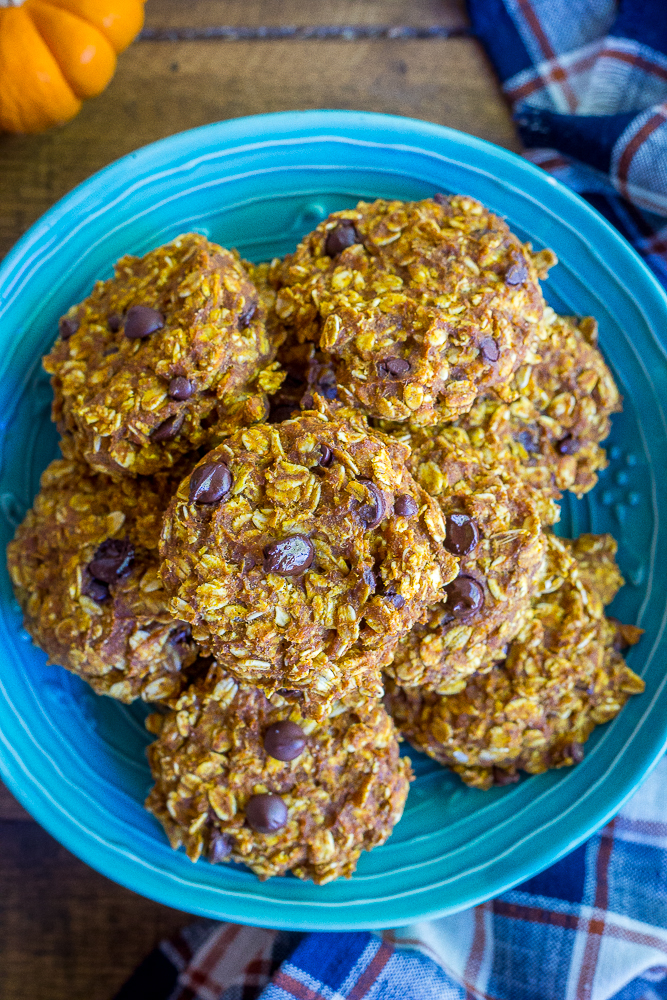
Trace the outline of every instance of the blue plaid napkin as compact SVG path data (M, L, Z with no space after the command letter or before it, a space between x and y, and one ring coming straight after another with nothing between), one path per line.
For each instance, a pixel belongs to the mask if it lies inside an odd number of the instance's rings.
M667 1000L667 762L666 758L610 825L555 865L493 901L448 917L382 933L302 934L208 922L193 923L150 955L114 1000L450 1000ZM472 24L497 69L519 126L528 157L578 192L622 232L667 286L667 0L510 0L468 0Z
M474 32L485 46L512 105L527 157L583 196L624 234L663 283L667 283L667 0L509 0L467 0Z

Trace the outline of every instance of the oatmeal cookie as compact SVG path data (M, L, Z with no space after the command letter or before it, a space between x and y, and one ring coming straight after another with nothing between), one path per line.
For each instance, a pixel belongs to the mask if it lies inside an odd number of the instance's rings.
M399 636L406 633L444 586L457 575L458 559L442 548L445 527L438 507L416 483L405 466L406 450L397 442L372 434L358 410L324 411L304 411L299 417L277 424L261 424L238 432L207 455L180 487L165 516L161 544L163 580L172 597L170 607L175 617L192 623L195 638L210 645L212 654L239 680L261 686L269 692L287 688L303 699L302 711L321 715L348 691L357 689L370 698L381 694L380 668L390 659Z
M275 348L266 330L264 303L236 256L197 234L187 234L141 258L126 256L117 263L114 278L96 285L91 295L61 319L58 339L43 363L52 380L55 395L53 417L62 432L72 436L68 453L82 456L94 470L118 476L150 474L173 465L180 455L203 445L208 447L229 429L263 419L267 411L266 392L275 391L282 379L273 360Z
M218 666L214 666L206 680L193 685L180 699L171 715L149 717L149 727L160 736L148 751L155 784L145 804L163 824L174 850L183 844L192 862L204 855L212 862L236 861L246 864L262 879L290 872L321 885L353 872L361 852L384 843L402 814L412 771L407 758L400 759L394 724L379 703L353 699L319 723L302 717L297 708L276 694L269 699L257 689L238 685Z
M464 690L448 696L392 686L386 701L400 730L414 746L456 771L468 785L484 789L517 781L519 769L533 774L579 762L583 757L582 746L596 726L614 718L631 695L643 692L644 682L626 665L620 650L639 641L641 630L605 617L604 608L623 582L614 560L616 545L611 537L586 535L574 542L549 537L549 554L539 596L534 600L529 620L511 645L505 662L470 678Z
M534 254L511 233L505 222L468 196L437 197L418 202L378 201L331 215L303 240L295 252L273 266L270 277L277 287L276 312L290 336L315 344L331 359L342 400L375 417L424 425L444 423L467 411L481 391L508 381L523 362L544 308L538 279L555 260L550 251Z
M404 687L424 687L447 695L463 688L469 675L505 656L507 643L516 635L525 620L544 561L545 536L531 490L513 478L503 466L501 454L493 467L485 467L463 436L448 431L433 436L425 429L412 433L411 469L416 480L439 505L446 524L444 547L459 559L459 575L444 588L444 599L429 608L425 617L400 641L394 659L386 671Z
M538 327L535 347L505 392L505 402L493 393L482 396L459 422L476 448L493 456L504 444L515 463L518 475L545 495L557 499L560 491L569 490L579 497L590 491L597 481L597 472L607 466L606 454L600 444L609 434L611 413L621 411L621 400L612 375L597 346L597 325L592 317L560 317L547 307L543 321Z
M187 625L172 618L158 573L158 544L162 514L187 466L182 461L176 470L143 479L114 480L94 472L84 463L56 459L42 474L40 492L8 548L8 564L16 595L24 611L24 624L34 641L48 654L50 663L62 665L85 679L95 691L128 702L138 697L151 701L178 695L198 651Z

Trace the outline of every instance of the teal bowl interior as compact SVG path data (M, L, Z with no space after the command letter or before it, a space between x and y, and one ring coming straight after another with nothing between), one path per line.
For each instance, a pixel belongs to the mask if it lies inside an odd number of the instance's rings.
M141 805L151 781L146 759L145 705L127 707L94 695L79 679L46 662L24 631L5 568L0 575L0 775L35 817L74 853L116 881L171 906L210 916L277 927L325 929L392 926L470 906L526 879L578 844L617 810L663 752L667 736L665 601L659 568L667 565L666 501L667 437L665 432L667 299L631 248L585 203L519 157L471 137L426 123L377 115L334 111L279 114L220 123L169 138L132 154L89 180L57 205L25 235L0 268L0 533L3 549L36 493L40 473L57 452L57 435L49 420L51 390L39 360L54 338L59 315L87 294L94 280L111 276L113 262L125 252L141 254L184 231L196 230L256 261L286 253L329 212L379 197L422 198L439 191L470 193L507 219L515 232L538 248L553 247L560 260L544 286L548 300L559 312L595 315L599 321L601 345L622 388L626 407L613 421L609 465L596 489L582 501L564 500L561 533L611 531L619 541L619 558L627 583L614 603L612 613L647 630L628 661L646 680L647 693L632 700L615 721L595 731L580 766L525 779L517 785L484 793L470 789L419 753L412 754L416 775L404 817L387 844L362 858L354 878L319 887L288 877L261 883L243 867L191 864L181 852L172 852L159 826Z

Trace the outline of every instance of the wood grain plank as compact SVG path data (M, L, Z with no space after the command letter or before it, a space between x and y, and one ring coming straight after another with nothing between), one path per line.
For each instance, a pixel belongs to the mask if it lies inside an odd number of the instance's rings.
M263 0L190 0L186 4L179 0L150 0L146 7L146 26L151 27L197 27L215 25L243 25L346 24L408 24L418 26L437 24L454 27L468 24L464 0L414 0L409 4L402 0L330 0L325 3L320 0L272 0L271 4Z
M29 821L34 822L28 812L23 808L5 785L0 781L0 821Z
M519 149L512 119L481 47L470 38L437 41L295 42L138 42L120 57L117 75L106 92L85 105L80 115L66 126L35 137L0 136L0 257L5 254L21 233L63 194L105 165L140 146L175 132L210 122L244 115L300 108L333 107L377 111L429 120L467 131L512 149Z
M148 952L162 939L192 920L190 916L142 898L115 884L89 868L61 846L35 823L0 822L0 995L3 1000L109 1000Z

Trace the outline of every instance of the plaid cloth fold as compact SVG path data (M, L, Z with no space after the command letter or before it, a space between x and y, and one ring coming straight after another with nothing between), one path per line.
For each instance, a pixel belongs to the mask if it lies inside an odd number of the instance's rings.
M582 195L624 234L663 283L667 284L667 20L666 0L546 0L467 0L472 24L498 71L526 148L526 156Z
M663 760L616 818L586 843L542 873L492 901L461 913L379 934L367 932L302 934L210 922L192 924L149 956L113 1000L474 1000L667 1000L667 758Z
M663 760L611 824L552 867L491 902L451 916L383 933L294 933L199 921L158 946L113 1000L497 1000L667 1000L667 758ZM469 0L470 17L502 80L530 159L578 192L621 231L667 287L667 0L509 0Z

